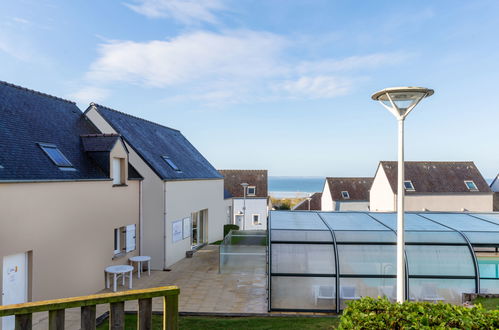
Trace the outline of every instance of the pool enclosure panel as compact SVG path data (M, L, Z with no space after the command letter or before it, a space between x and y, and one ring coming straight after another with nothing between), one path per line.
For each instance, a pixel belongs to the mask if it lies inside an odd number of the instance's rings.
M313 311L338 312L344 308L347 302L366 296L374 297L383 296L396 301L396 213L355 212L275 211L271 211L269 222L269 311ZM491 263L484 258L477 258L474 247L499 247L499 215L494 213L486 214L452 213L407 213L405 217L407 299L417 301L461 303L462 292L480 292L499 293L499 259L493 257Z

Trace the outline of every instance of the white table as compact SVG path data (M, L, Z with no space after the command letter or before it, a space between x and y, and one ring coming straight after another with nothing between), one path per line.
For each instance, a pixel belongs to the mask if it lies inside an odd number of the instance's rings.
M115 265L105 268L106 276L106 288L110 288L109 277L112 273L113 277L113 291L116 292L117 290L117 281L120 276L122 277L122 284L124 287L125 283L125 278L128 277L129 279L129 289L132 289L132 273L134 269L134 267L129 265Z
M148 275L150 276L150 263L151 257L149 256L136 256L129 258L129 261L133 263L133 262L137 262L138 264L138 278L140 278L142 270L142 266L143 262L147 262Z

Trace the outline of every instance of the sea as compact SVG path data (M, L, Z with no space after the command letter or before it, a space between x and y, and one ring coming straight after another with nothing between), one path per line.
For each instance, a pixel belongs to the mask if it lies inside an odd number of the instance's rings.
M295 198L306 197L316 192L322 192L325 178L323 177L310 177L288 176L269 176L268 180L269 188L269 196L276 198Z

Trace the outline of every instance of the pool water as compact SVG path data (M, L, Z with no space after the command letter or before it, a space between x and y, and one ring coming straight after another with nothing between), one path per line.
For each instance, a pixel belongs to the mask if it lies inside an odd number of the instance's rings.
M481 278L488 278L499 279L499 257L477 257L478 260L480 275Z

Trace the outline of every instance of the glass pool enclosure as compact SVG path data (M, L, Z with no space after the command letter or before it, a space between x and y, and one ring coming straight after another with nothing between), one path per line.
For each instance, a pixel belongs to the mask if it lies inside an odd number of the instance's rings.
M395 301L396 291L396 213L351 212L271 211L269 218L269 311L313 311L338 312L345 307L345 302L365 296L377 297L384 296ZM426 213L406 213L405 222L407 290L406 295L410 300L421 301L461 303L462 292L499 293L499 266L497 248L499 244L499 213L482 214L468 213Z

